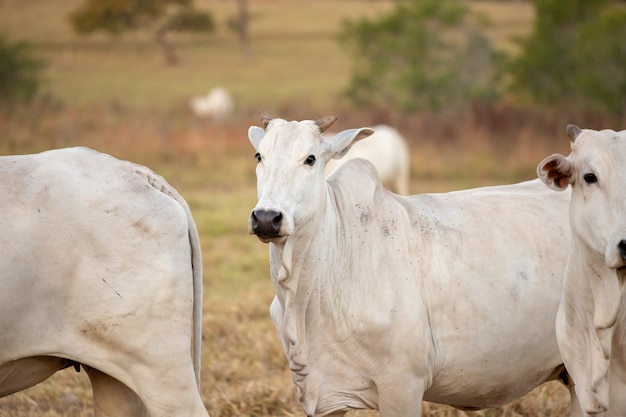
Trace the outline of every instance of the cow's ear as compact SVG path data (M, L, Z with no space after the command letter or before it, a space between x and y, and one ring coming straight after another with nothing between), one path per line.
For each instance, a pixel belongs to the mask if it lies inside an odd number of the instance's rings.
M254 148L255 148L258 152L260 143L265 134L265 131L261 128L257 126L251 126L248 131L248 136L250 141Z
M332 158L339 158L343 157L354 143L369 136L374 133L374 130L367 128L361 128L359 129L353 129L345 130L325 140L326 143Z
M537 175L548 187L557 191L563 191L572 183L573 173L573 168L569 159L562 155L558 154L554 154L543 160L537 167Z

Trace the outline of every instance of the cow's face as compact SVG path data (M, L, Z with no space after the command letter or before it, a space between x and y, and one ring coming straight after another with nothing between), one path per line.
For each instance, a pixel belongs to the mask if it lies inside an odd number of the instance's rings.
M258 202L249 217L249 233L257 235L263 242L279 242L293 234L298 227L324 211L324 197L326 182L324 170L327 161L338 154L346 152L354 141L368 136L374 132L370 129L353 129L342 132L330 138L322 138L322 131L335 121L334 117L317 120L293 121L288 122L282 119L272 119L265 114L263 121L267 130L254 126L249 129L249 138L256 151L258 163L256 170Z
M538 167L538 175L549 187L558 190L563 190L572 185L572 195L570 216L573 234L583 240L590 249L596 253L604 256L607 267L614 269L624 267L626 263L626 131L618 132L607 130L598 131L586 129L582 130L570 124L568 131L571 141L572 152L569 156L553 155L541 162Z

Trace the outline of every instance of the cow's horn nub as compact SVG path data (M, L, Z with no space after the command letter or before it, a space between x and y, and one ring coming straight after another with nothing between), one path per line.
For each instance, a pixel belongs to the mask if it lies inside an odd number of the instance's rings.
M267 127L269 123L273 118L270 114L264 111L260 111L259 114L261 118L261 121L265 129Z
M566 132L572 142L574 142L577 137L581 132L581 129L577 126L573 124L569 124L566 128Z
M337 116L326 116L324 117L319 119L315 121L315 124L319 127L321 134L337 120Z

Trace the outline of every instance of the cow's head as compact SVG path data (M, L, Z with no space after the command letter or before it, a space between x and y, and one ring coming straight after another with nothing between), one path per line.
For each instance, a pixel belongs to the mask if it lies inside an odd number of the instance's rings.
M571 140L571 152L569 156L555 154L543 160L537 168L538 177L549 187L556 190L563 190L572 185L572 196L570 218L574 235L583 240L591 250L604 256L606 266L612 269L620 268L626 266L626 131L616 132L612 130L597 131L588 129L581 129L574 125L568 125L567 133Z
M288 121L272 117L266 113L261 113L261 118L265 129L255 126L249 128L249 139L256 150L258 164L256 169L258 202L249 217L249 232L256 235L264 242L279 242L291 235L302 224L307 222L315 215L323 212L325 202L322 198L326 184L324 170L327 161L348 151L353 143L372 134L373 130L365 128L345 130L329 138L323 138L322 133L337 119L333 115L316 120Z

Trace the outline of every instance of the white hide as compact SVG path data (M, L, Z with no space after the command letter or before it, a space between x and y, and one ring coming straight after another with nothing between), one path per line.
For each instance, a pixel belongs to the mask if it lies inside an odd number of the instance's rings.
M205 118L211 118L217 120L225 119L229 117L233 114L234 105L230 94L224 87L215 87L205 96L194 97L190 101L190 106L193 112L198 117Z
M626 244L626 131L601 130L580 129L570 124L567 131L572 140L570 156L554 154L538 165L538 175L550 188L562 191L572 188L570 214L572 234L568 264L565 273L563 297L559 309L556 322L559 345L564 361L574 381L580 405L586 416L626 416L626 301L624 291Z
M201 256L197 230L186 201L162 178L144 167L84 148L70 148L29 155L0 157L0 373L0 398L39 383L60 369L81 364L89 376L94 396L95 416L131 415L208 417L199 394L202 285ZM194 359L192 364L191 342L194 338Z
M409 195L410 163L410 156L406 139L394 128L384 125L373 126L373 134L353 144L345 155L339 159L330 159L326 166L326 174L328 175L341 165L351 159L362 158L369 160L375 167L383 183L387 185L389 189L399 194Z
M422 399L466 409L494 408L516 399L563 371L553 324L562 290L562 278L567 256L569 196L565 192L557 199L537 180L511 185L490 187L440 194L399 196L384 189L372 164L362 158L348 161L326 180L324 162L344 151L352 142L372 134L370 129L348 129L331 138L323 138L316 122L270 119L266 130L252 126L248 133L260 161L257 167L258 203L251 213L249 229L265 242L269 242L271 276L276 294L269 311L282 341L303 410L309 416L339 414L351 409L378 409L382 417L419 416Z

